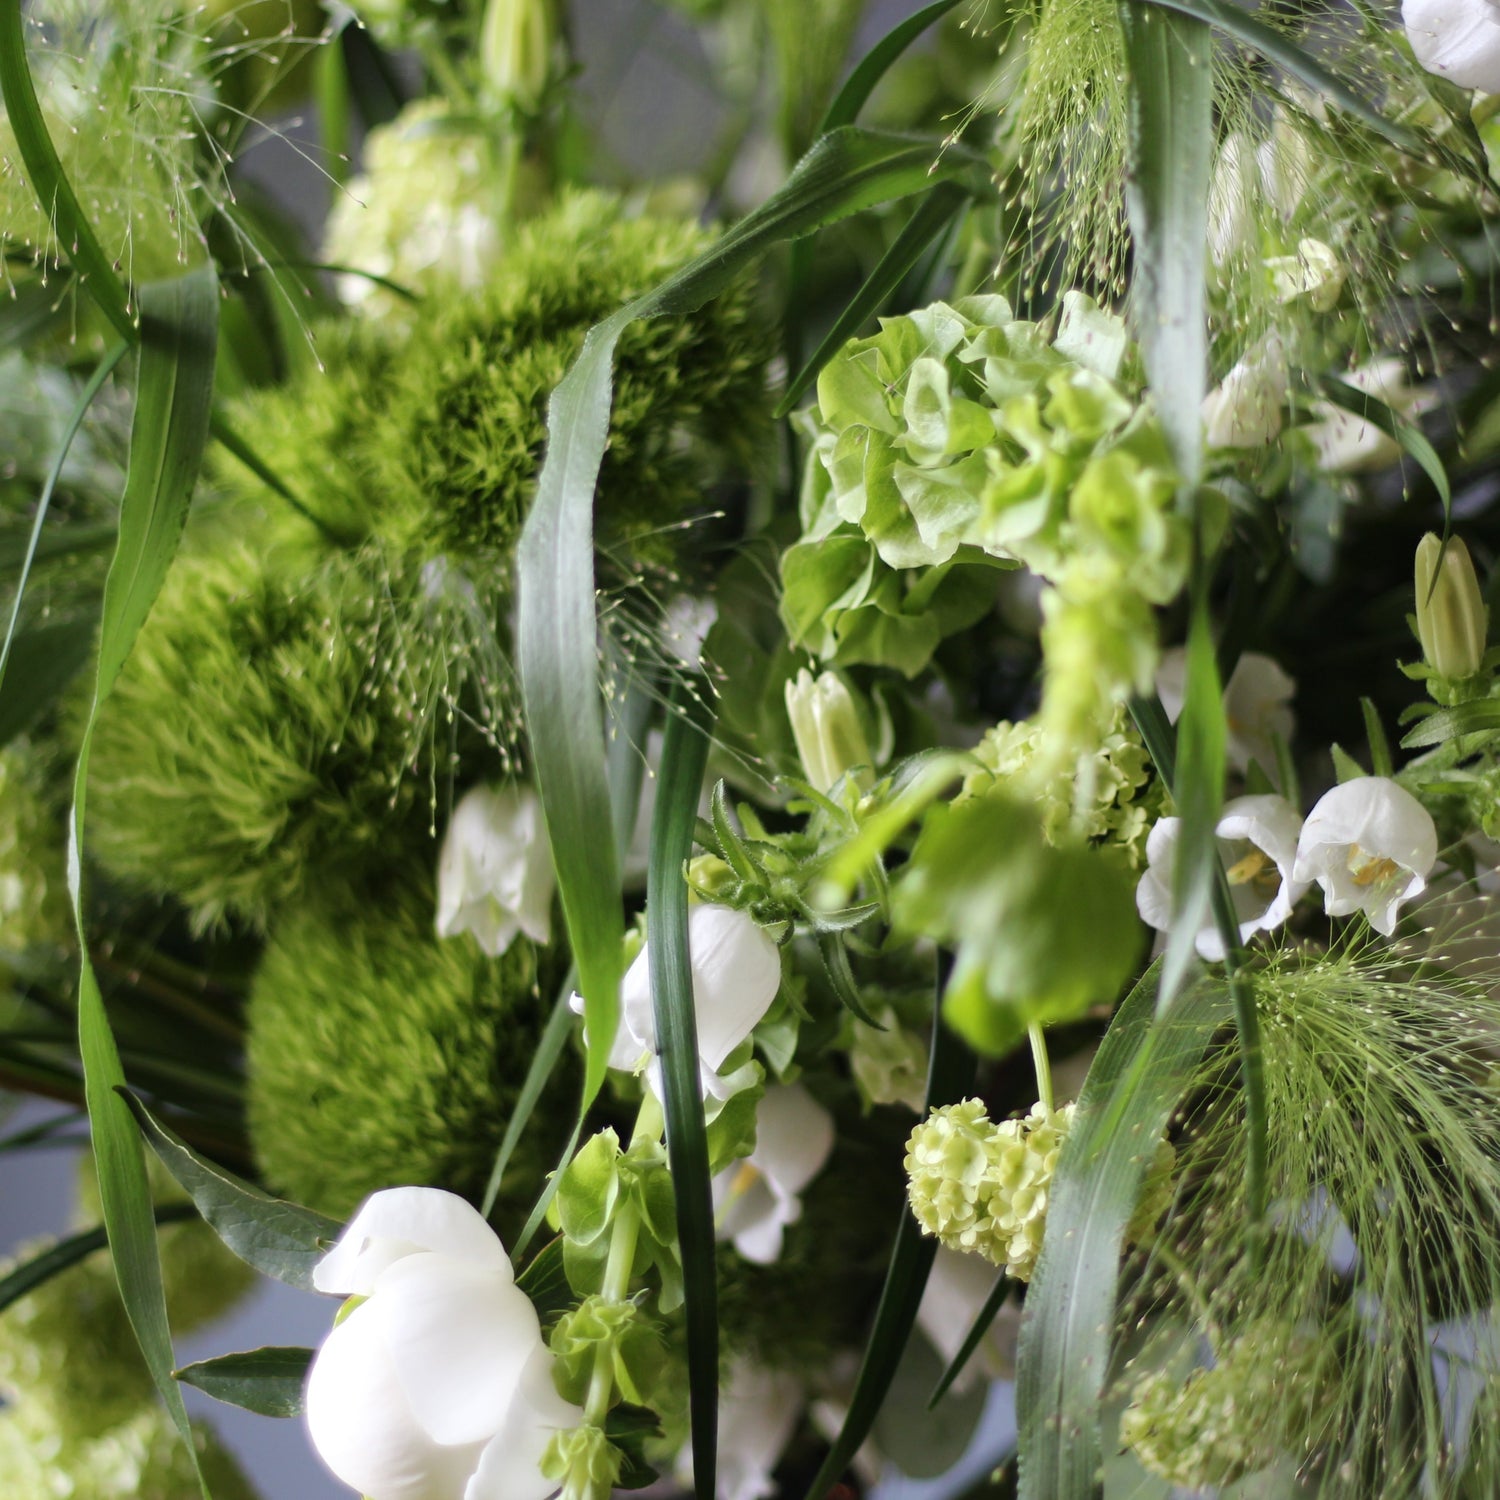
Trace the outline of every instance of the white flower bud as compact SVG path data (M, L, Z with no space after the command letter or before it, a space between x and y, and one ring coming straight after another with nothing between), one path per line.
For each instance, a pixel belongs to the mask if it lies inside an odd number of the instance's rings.
M539 799L528 788L479 786L467 793L453 810L439 858L437 932L444 939L468 931L489 956L504 954L519 933L541 944L550 941L550 907L555 877Z
M480 59L483 76L496 98L527 114L535 111L542 100L551 78L556 29L552 0L489 0L484 16L480 40Z
M873 759L852 698L846 686L834 672L824 672L815 677L804 667L785 687L786 707L807 781L820 792L828 792L845 773L856 769L856 783L865 791L873 782Z
M1441 676L1452 679L1468 678L1478 673L1486 646L1488 623L1487 610L1467 547L1459 537L1450 537L1445 549L1438 535L1429 532L1418 545L1415 560L1415 609L1419 638L1427 664Z

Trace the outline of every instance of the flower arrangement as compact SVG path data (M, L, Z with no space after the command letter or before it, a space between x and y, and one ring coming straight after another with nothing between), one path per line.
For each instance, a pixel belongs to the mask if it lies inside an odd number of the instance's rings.
M590 1500L649 1485L710 1500L862 1494L897 1473L1029 1500L1180 1494L1464 1499L1500 1492L1500 1087L1500 647L1491 647L1500 394L1491 370L1500 211L1500 15L1485 0L1225 5L1220 0L632 1L653 67L688 46L710 113L685 155L658 139L642 168L602 105L601 8L555 0L0 0L0 424L6 631L0 650L0 1088L58 1106L0 1136L6 1154L88 1133L79 1225L0 1268L0 1485L7 1496L252 1496L255 1476L183 1402L182 1386L304 1429L335 1482L368 1500ZM226 1349L182 1368L173 1344L262 1277L337 1299L319 1348ZM334 189L326 216L247 168L257 143L294 135Z

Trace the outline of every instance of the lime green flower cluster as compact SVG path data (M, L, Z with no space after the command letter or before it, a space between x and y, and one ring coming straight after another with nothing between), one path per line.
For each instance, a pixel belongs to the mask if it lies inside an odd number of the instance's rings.
M1071 837L1109 844L1121 850L1136 873L1144 867L1146 838L1157 819L1165 813L1167 797L1163 783L1153 775L1149 758L1124 709L1120 709L1091 753L1080 760L1075 780L1046 773L1050 762L1044 729L1037 721L1002 722L989 731L972 752L978 764L965 779L960 797L982 796L993 790L1025 797L1041 817L1043 835L1054 845Z
M910 1209L924 1231L951 1248L980 1254L1020 1281L1030 1281L1040 1254L1045 1231L1050 1189L1061 1150L1074 1120L1074 1104L1055 1109L1038 1102L1024 1118L991 1123L979 1099L937 1108L910 1133L905 1161ZM1126 1236L1132 1243L1148 1235L1170 1199L1175 1153L1169 1143L1160 1141Z
M1174 598L1185 578L1189 536L1172 507L1177 481L1156 418L1117 379L1126 348L1123 326L1079 294L1070 294L1056 339L1035 323L1018 321L1002 296L971 297L883 321L880 334L848 344L821 372L802 506L803 537L783 556L784 617L793 639L826 660L888 665L914 676L943 637L976 622L993 604L993 565L1024 563L1052 585L1043 598L1047 687L1041 723L1069 749L1106 721L1123 691L1148 687L1157 654L1151 606Z
M39 755L26 740L15 740L0 753L0 953L20 953L33 946L63 947L71 941L71 921L65 871L65 827L62 810Z
M1268 1466L1283 1455L1300 1462L1321 1437L1318 1421L1338 1387L1338 1351L1329 1339L1304 1333L1268 1317L1248 1326L1212 1367L1196 1367L1184 1380L1179 1369L1158 1370L1140 1382L1121 1418L1120 1438L1146 1469L1190 1490L1229 1485Z

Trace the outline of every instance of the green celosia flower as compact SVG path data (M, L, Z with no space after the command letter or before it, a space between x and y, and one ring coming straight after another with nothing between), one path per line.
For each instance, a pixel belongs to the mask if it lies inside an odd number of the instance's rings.
M950 1248L979 1253L1018 1280L1030 1281L1043 1243L1050 1190L1060 1153L1074 1119L1073 1103L1054 1109L1038 1102L1025 1117L992 1124L978 1098L936 1109L910 1133L905 1164L909 1179L908 1202L922 1229ZM1126 1238L1133 1241L1149 1235L1170 1196L1174 1154L1169 1143L1160 1142Z
M1147 1469L1187 1489L1229 1485L1287 1455L1299 1463L1325 1433L1321 1421L1338 1384L1338 1353L1334 1342L1267 1318L1245 1329L1212 1366L1195 1368L1184 1380L1179 1370L1157 1371L1138 1383L1120 1421L1120 1440Z
M1148 755L1123 709L1119 710L1091 756L1080 762L1075 782L1044 773L1049 762L1043 729L1036 721L1002 722L989 731L972 752L979 766L965 777L961 797L982 795L991 790L1025 796L1040 816L1044 836L1054 844L1071 837L1106 842L1121 848L1136 871L1144 865L1146 836L1164 810L1166 799L1163 784L1152 773Z

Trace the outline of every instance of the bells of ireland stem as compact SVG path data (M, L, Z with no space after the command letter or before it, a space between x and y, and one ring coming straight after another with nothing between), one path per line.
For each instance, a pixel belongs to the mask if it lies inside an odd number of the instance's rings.
M579 1426L583 1413L556 1393L552 1361L533 1304L514 1282L510 1260L497 1236L475 1209L456 1195L430 1188L404 1187L378 1192L366 1201L313 1274L317 1290L359 1299L341 1315L309 1370L305 1407L311 1441L332 1472L369 1500L542 1500L557 1486L542 1473L543 1457L556 1435Z
M1403 0L1401 15L1408 39L1419 64L1425 69L1461 87L1482 89L1488 92L1500 92L1500 16L1486 0Z
M1426 662L1438 676L1454 681L1473 677L1480 669L1487 641L1488 613L1468 550L1462 540L1452 536L1445 547L1438 535L1428 532L1417 546L1415 558L1415 604L1417 633Z
M480 38L480 62L485 83L496 99L524 114L534 114L540 106L551 78L556 29L553 0L487 0Z
M850 772L861 791L867 791L873 782L873 758L852 697L842 680L832 671L815 676L804 667L785 687L786 707L806 779L818 791L827 794L843 775Z

